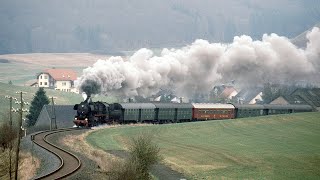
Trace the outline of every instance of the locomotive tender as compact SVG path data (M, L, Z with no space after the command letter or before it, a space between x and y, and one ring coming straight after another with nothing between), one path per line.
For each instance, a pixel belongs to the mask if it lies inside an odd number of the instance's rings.
M108 104L104 102L91 102L88 97L86 100L74 106L74 110L77 110L74 122L77 126L85 126L90 127L106 123L149 123L173 123L195 121L223 119L230 119L246 117L262 116L276 114L286 114L298 112L310 112L313 110L311 106L307 105L256 105L224 104L202 103L162 103L158 102L146 103L118 103Z

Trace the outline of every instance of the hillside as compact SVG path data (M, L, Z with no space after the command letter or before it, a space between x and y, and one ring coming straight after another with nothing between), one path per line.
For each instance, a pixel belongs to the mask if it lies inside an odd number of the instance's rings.
M32 53L30 54L12 54L0 55L0 82L6 83L11 81L16 85L24 85L28 86L32 80L35 81L37 73L38 73L48 68L65 68L72 69L76 71L78 76L81 76L83 69L88 67L95 63L99 59L106 59L111 56L103 55L99 55L87 53L69 53L65 54L61 53Z
M139 126L122 126L118 128L108 128L95 131L88 136L86 140L95 147L101 148L109 152L114 152L124 150L131 137L144 133L147 135L153 135L155 141L161 149L161 153L164 158L164 162L169 165L174 169L186 174L191 179L319 179L320 147L319 139L320 113L306 113L248 118L229 120L163 125Z
M123 50L131 50L143 47L168 47L185 45L199 38L206 39L212 42L230 42L235 35L247 34L256 39L260 39L264 33L276 33L291 38L311 27L320 20L320 0L271 0L267 1L261 0L254 1L250 0L235 1L231 0L220 1L206 0L195 1L191 0L165 0L159 1L141 0L137 1L119 0L115 1L109 0L68 0L43 1L31 0L27 1L13 0L1 0L0 5L0 54L40 52L91 52L117 54Z
M292 39L291 40L292 43L299 47L304 48L306 47L308 40L306 37L307 33L311 31L313 29L311 28L310 28ZM316 24L315 26L320 28L320 23Z

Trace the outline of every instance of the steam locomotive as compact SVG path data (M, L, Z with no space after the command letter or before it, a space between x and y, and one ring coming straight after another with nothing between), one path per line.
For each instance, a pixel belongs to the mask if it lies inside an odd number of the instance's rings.
M252 105L230 104L197 103L162 103L158 102L148 103L116 103L110 104L98 101L93 103L89 96L87 99L79 104L75 104L74 108L77 112L74 120L75 126L80 126L91 127L106 123L160 123L158 124L167 123L174 123L194 121L198 121L222 119L230 119L246 117L261 116L277 114L286 114L300 112L308 112L313 111L312 107L308 105Z

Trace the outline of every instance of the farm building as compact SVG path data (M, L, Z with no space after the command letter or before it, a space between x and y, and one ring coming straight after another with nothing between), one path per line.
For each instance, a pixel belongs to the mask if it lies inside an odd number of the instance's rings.
M38 87L50 88L53 89L68 92L77 92L76 88L74 86L74 82L77 78L77 76L76 72L70 69L47 69L41 72L37 75Z
M231 99L237 95L238 93L238 91L233 87L226 87L222 92L220 95L221 97L227 99Z
M241 90L235 97L238 103L241 104L256 104L262 101L263 88L258 87L255 87L251 88L246 88Z
M55 105L54 108L53 114L52 111L52 105L44 105L39 115L36 123L32 129L28 131L32 133L33 132L43 130L50 130L50 124L51 120L56 119L56 124L57 128L66 128L73 127L73 120L76 113L75 109L74 111L73 109L74 105ZM55 128L55 124L53 120L52 124L52 128Z
M214 87L213 88L209 94L209 99L207 99L211 102L222 103L227 103L231 101L238 93L238 92L233 85L218 85Z
M293 96L287 95L285 96L280 96L275 99L268 104L272 104L287 105L292 104L307 104L303 99L298 96Z
M320 88L297 88L297 89L293 91L290 95L284 96L280 96L272 101L270 104L306 104L312 106L315 110L320 111Z

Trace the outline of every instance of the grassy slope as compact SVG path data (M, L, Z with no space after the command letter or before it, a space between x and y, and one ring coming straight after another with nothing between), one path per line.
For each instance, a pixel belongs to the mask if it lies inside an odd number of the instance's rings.
M99 59L106 59L110 56L104 55L99 55L84 53L36 53L34 54L12 54L0 55L0 59L4 59L9 60L9 63L0 63L0 81L6 83L10 80L16 85L24 85L30 83L29 80L35 80L37 74L45 69L54 67L57 68L64 68L71 69L75 70L78 74L79 77L82 73L82 70L87 67L92 65Z
M2 83L0 81L0 122L3 121L3 116L8 112L9 108L9 99L5 99L6 94L7 95L15 97L19 99L20 95L15 93L15 92L20 91L26 92L28 93L22 95L26 102L32 103L31 102L35 93L38 89L38 88L22 86L8 85L10 84ZM49 97L54 96L52 97L57 97L57 99L55 99L55 103L59 105L72 105L80 102L83 100L82 96L78 94L59 91L49 89L45 89L47 96ZM98 98L94 98L94 100L100 100L104 101L111 102L115 101L116 99L112 97L96 97ZM13 104L14 109L15 108L19 108L19 105L15 104ZM29 109L29 106L24 107Z
M238 119L234 120L215 121L153 126L110 128L94 132L86 138L92 145L106 150L121 149L127 144L129 137L144 132L151 132L155 134L155 140L159 145L165 160L175 168L185 173L194 179L207 178L218 179L222 178L259 179L320 179L320 113L306 113Z

